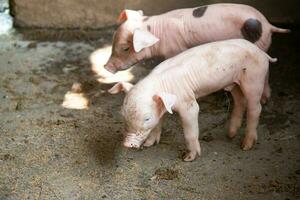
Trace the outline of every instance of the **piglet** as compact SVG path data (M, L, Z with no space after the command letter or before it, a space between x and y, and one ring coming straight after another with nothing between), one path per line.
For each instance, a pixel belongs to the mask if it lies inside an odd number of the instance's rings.
M252 7L240 4L213 4L194 8L180 9L171 11L160 15L152 16L144 16L142 11L124 10L120 15L118 20L120 25L114 35L112 49L112 53L104 68L113 73L126 69L144 59L159 57L164 59L172 57L183 51L195 46L206 43L211 42L237 38L243 38L255 44L264 51L267 51L271 44L272 35L274 32L285 33L290 30L278 28L270 24L264 16L259 11Z
M124 147L134 148L138 148L142 145L148 147L159 142L161 131L161 123L162 117L166 112L173 113L173 111L178 112L181 118L188 152L184 157L184 161L193 161L201 152L200 145L198 139L199 134L198 121L199 108L196 99L210 94L219 90L224 89L231 92L234 100L234 107L231 116L229 130L229 137L232 138L237 134L238 130L241 126L242 119L245 108L247 107L247 123L246 134L241 146L243 150L247 150L251 149L257 139L257 128L261 111L261 106L260 102L264 88L265 81L269 65L269 62L274 62L277 60L270 57L255 45L243 39L234 39L225 41L215 42L192 48L180 54L161 63L146 77L135 85L125 82L116 83L109 91L112 95L124 90L126 94L122 108L122 115L124 116L126 124L126 136L124 142Z

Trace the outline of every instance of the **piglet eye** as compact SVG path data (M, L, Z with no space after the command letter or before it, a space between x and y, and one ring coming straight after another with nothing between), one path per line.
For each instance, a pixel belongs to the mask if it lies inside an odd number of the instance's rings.
M122 50L126 52L129 51L130 48L128 47L123 47Z
M145 118L144 121L146 122L150 121L151 117L147 117L149 118Z

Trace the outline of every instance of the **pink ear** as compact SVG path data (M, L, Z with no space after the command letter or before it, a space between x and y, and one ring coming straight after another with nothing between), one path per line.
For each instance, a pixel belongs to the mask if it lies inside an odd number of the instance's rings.
M126 10L123 10L120 14L118 18L118 21L117 22L121 24L122 23L128 19L128 17L126 13Z
M175 95L168 93L163 93L165 92L161 93L160 93L153 96L153 100L156 102L158 111L161 115L165 109L167 111L172 114L173 114L172 108L175 104L177 97Z
M159 116L161 116L163 113L165 109L165 108L161 99L158 95L154 95L153 98L153 99L156 104L157 111Z
M141 11L130 10L127 9L123 10L119 16L118 21L116 21L120 24L127 20L135 20L142 19L143 13L143 11L139 10Z

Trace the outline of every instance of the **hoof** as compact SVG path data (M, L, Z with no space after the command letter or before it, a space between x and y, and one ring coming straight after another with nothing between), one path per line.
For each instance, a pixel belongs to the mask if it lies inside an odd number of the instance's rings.
M152 137L150 137L145 141L143 145L144 147L148 147L153 146L156 142L158 144L160 140L160 133L156 135L156 138Z
M197 153L189 152L188 154L187 152L183 159L185 162L190 162L194 160L195 160Z
M154 139L150 138L152 139L148 139L144 142L143 146L146 147L150 147L154 145L155 143L155 139Z
M261 104L265 105L268 101L269 99L266 97L262 97L260 101L261 103Z
M237 134L237 131L235 131L229 130L227 137L232 140Z
M199 150L191 152L186 153L183 158L184 161L186 162L190 162L196 159L197 155L201 156L200 155L201 153L200 148Z
M241 145L241 148L245 151L249 150L253 147L256 142L257 139L255 138L249 138L245 137Z

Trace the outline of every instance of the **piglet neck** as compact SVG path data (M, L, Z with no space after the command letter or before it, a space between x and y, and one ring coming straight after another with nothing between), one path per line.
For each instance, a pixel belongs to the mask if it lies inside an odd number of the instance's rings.
M148 31L154 35L158 38L162 38L163 22L160 17L154 16L149 16L151 17L145 16L143 19L142 29ZM162 57L162 55L160 51L160 42L162 41L158 41L157 43L150 47L144 49L144 57L147 59L155 57L158 58Z

